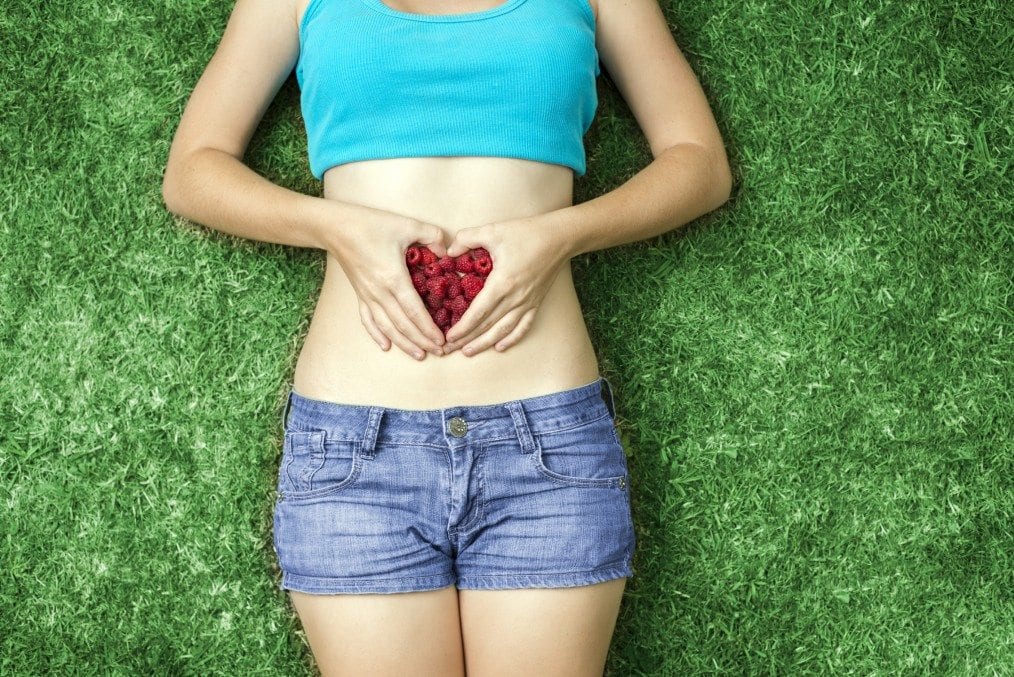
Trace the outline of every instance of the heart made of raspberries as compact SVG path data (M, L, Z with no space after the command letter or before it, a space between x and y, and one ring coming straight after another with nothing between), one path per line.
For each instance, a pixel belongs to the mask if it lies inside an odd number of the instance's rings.
M488 250L481 247L470 250L456 257L447 256L439 257L423 244L413 244L407 248L405 259L410 273L413 286L422 298L427 309L434 322L445 334L459 320L483 286L486 278L494 267Z

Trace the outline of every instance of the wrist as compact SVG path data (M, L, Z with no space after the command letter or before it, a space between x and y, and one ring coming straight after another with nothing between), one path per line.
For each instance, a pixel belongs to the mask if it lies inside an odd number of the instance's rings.
M572 205L555 210L545 215L549 222L545 226L544 231L551 240L554 248L564 260L568 260L583 252L581 248L580 233L578 226L581 217L579 205Z
M297 205L297 212L307 237L313 247L329 251L335 251L340 244L342 235L352 220L352 212L358 208L356 205L326 198L303 195Z

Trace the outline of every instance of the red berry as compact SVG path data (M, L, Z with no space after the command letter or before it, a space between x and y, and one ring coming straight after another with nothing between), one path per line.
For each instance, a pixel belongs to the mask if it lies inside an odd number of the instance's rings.
M434 277L427 280L426 283L427 289L431 292L436 294L443 298L446 294L448 284L446 279L442 277Z
M473 260L468 253L466 253L456 257L455 262L456 272L469 273L474 270L473 264Z
M426 295L425 302L426 305L429 309L434 310L441 308L444 304L445 298L441 295L434 292L431 292Z
M406 252L406 262L409 267L414 266L420 262L421 255L417 247L413 245L408 248Z
M455 269L455 259L452 257L447 255L443 255L437 262L443 270L444 272L449 273L453 272Z
M439 326L446 324L450 321L450 314L447 308L439 308L433 315L434 322Z
M460 278L454 275L452 280L449 282L447 290L447 297L453 297L458 296L462 294L462 290L460 280Z
M471 254L473 259L484 258L489 258L490 255L487 249L483 247L478 247L471 250Z
M461 315L467 310L469 303L463 295L455 295L447 301L448 307L455 313Z
M428 264L426 264L423 270L425 274L428 278L434 278L439 276L443 276L444 271L435 261Z
M422 247L420 254L421 256L420 262L424 265L428 265L437 261L437 256L427 247Z
M461 283L463 293L466 299L470 301L476 296L483 287L484 283L482 278L472 274L467 274L462 278Z
M423 272L419 270L411 273L412 284L418 293L422 294L427 290L426 283L427 278Z
M483 257L481 258L477 258L474 263L475 272L483 276L488 275L492 269L492 260L488 257Z
M460 319L462 315L461 314L453 313L452 311L450 321L451 326L452 326L457 323Z

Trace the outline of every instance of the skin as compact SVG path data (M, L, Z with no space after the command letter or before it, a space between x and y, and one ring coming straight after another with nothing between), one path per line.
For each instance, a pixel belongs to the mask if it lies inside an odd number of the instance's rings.
M564 221L573 200L573 171L567 167L514 158L480 157L399 158L353 162L326 171L322 197L307 212L282 209L293 196L245 170L240 163L254 129L295 63L299 48L297 27L309 0L238 0L220 46L194 91L173 143L163 193L175 211L249 237L327 249L325 278L296 367L293 386L301 395L335 402L418 409L501 402L571 388L594 381L600 372L571 276L570 257L595 223L608 225L595 233L599 248L651 235L646 226L655 203L671 206L682 199L682 211L670 210L668 229L714 208L728 197L727 185L695 199L677 194L680 185L728 184L728 167L716 125L695 76L677 48L656 0L588 0L596 17L596 43L600 58L645 133L658 166L618 199L584 207L589 231L581 234L579 220ZM323 675L601 675L617 617L626 578L592 585L553 589L443 590L390 594L311 595L290 591L290 597ZM496 265L485 286L450 335L447 347L410 284L400 251L417 239L453 256L478 245L489 249ZM483 11L504 0L383 0L394 9L423 14ZM208 181L218 181L219 191L207 198L196 197ZM214 213L233 191L248 197ZM610 224L630 224L624 233L608 233ZM433 351L413 358L419 347Z

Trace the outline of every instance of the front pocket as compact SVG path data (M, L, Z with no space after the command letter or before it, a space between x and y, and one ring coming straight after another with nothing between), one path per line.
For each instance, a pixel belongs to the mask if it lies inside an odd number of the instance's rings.
M617 436L612 418L606 415L575 427L560 431L546 431L533 435L536 448L530 455L532 463L541 474L556 482L577 486L622 487L627 471L625 452Z
M278 484L279 500L289 501L330 495L349 487L358 477L361 467L360 443L354 440L332 439L326 430L290 430L285 432Z

